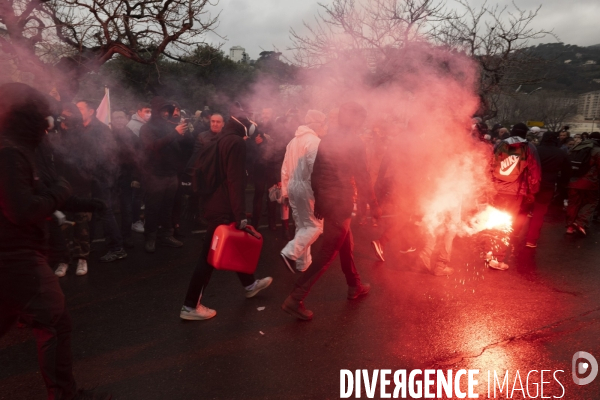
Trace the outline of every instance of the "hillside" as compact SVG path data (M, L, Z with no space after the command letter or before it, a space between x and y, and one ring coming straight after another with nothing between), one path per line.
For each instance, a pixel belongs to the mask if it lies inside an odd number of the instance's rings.
M536 86L541 86L548 90L559 91L575 95L595 90L600 90L600 44L587 47L582 47L574 45L566 45L562 43L552 43L550 44L542 44L529 48L531 54L549 61L548 68L545 68L545 81Z

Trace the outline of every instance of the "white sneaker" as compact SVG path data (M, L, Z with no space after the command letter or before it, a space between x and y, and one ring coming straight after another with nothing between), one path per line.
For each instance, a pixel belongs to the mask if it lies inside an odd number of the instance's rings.
M59 263L57 268L55 271L55 275L59 277L64 277L66 274L68 268L68 264L64 263Z
M193 309L185 306L182 306L180 313L180 318L186 320L204 320L212 318L216 315L216 311L207 307L206 307L201 304L199 304L197 308Z
M141 220L137 220L139 221L134 222L131 227L132 231L138 233L144 233L144 224Z
M250 290L246 290L245 294L246 298L250 298L254 297L257 293L266 288L272 283L273 279L270 277L265 277L267 278L260 279L255 282L254 288Z
M79 259L78 262L76 271L76 275L81 276L86 275L88 271L87 261L84 259Z
M505 262L500 262L494 259L493 259L488 262L488 266L491 268L498 270L506 270L509 268L508 264L504 263Z

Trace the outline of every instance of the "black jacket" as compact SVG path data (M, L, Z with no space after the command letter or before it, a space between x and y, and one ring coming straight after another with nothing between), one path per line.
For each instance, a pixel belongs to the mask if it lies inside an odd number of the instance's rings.
M140 181L141 177L140 165L142 157L142 148L140 139L127 126L121 129L112 129L112 131L117 147L119 170L119 176L130 181Z
M34 161L36 149L45 136L47 125L46 116L50 114L49 104L41 93L25 84L17 83L10 83L0 86L0 269L9 268L21 262L25 262L35 266L35 261L43 257L47 247L46 220L70 195L70 185L64 180L59 180L49 188L43 187L36 172Z
M555 186L560 176L567 177L569 176L570 166L567 153L559 147L553 143L546 143L542 142L537 148L537 149L541 164L541 178L540 189L550 190L554 190Z
M140 130L140 138L144 154L144 172L153 176L164 177L171 177L176 176L184 170L187 162L182 151L182 145L187 145L194 146L189 134L181 135L175 130L176 124L161 117L160 112L163 107L173 103L158 97L153 99L152 104L152 117Z
M329 133L322 138L320 142L311 177L311 183L315 198L315 208L324 218L345 219L350 218L353 210L354 182L358 191L358 195L372 205L377 205L366 163L366 154L364 145L358 136L351 134L343 135L339 131Z
M16 146L10 143L5 142L0 145L0 268L13 261L25 261L44 256L47 250L47 237L45 221L50 218L53 212L62 206L71 193L70 187L66 181L62 180L47 188L42 184L36 172L33 149Z
M83 128L80 144L85 148L74 150L84 152L86 157L82 159L84 167L89 170L93 180L103 185L112 186L117 179L119 168L118 150L116 142L110 128L95 117L93 117L90 123Z
M205 217L210 221L228 220L233 219L237 222L246 219L245 206L245 196L246 174L245 166L246 152L246 145L243 138L244 132L237 127L238 123L230 120L219 135L218 149L219 153L220 173L224 180L215 192L203 199L204 203Z

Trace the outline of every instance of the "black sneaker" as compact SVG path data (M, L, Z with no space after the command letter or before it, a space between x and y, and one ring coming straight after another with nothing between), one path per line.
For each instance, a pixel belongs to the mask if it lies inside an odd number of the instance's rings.
M184 238L185 236L185 235L182 231L182 229L178 226L179 227L175 227L174 230L173 236L177 238Z
M303 320L308 321L312 320L313 316L313 312L309 310L305 309L304 305L302 301L297 302L288 296L284 302L281 307L284 311L293 316L299 319Z
M582 235L586 236L587 234L587 233L584 227L575 223L573 225L575 229L581 233Z
M79 389L75 395L74 400L110 400L112 399L112 395L108 393L98 392L97 393L95 389L89 390L85 390Z
M163 237L158 239L158 244L165 246L178 248L183 246L183 243L172 236L167 236L169 237Z
M297 272L296 271L296 261L292 260L287 257L282 253L280 253L280 255L284 263L289 270L293 273Z
M379 241L380 240L376 240L371 242L372 247L378 259L383 262L385 261L383 251L383 249Z
M113 251L113 250L107 252L104 256L100 257L100 261L105 263L109 262L113 262L117 260L122 259L127 257L127 254L123 248L121 248L121 249Z
M358 286L352 287L348 287L348 291L347 298L351 300L357 299L358 297L363 296L369 293L370 289L370 284L367 283L365 284L360 283Z

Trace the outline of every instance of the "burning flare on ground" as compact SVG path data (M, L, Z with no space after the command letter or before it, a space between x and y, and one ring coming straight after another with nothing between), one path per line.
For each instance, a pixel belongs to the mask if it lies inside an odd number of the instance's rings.
M485 209L477 213L469 222L465 230L471 235L475 234L484 230L498 230L507 233L512 232L512 216L493 207L488 205Z

